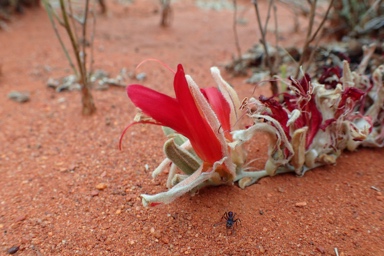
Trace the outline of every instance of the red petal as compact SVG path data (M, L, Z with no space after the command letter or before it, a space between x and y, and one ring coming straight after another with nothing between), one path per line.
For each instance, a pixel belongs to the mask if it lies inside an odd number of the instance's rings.
M310 83L311 79L309 75L306 72L304 76L300 80L296 80L292 77L289 77L289 79L294 87L295 87L299 90L301 95L307 95L310 88Z
M268 98L262 95L258 99L271 110L272 114L270 116L277 120L280 124L284 130L285 133L288 138L290 138L289 129L287 125L288 120L289 120L287 112L284 110L281 104L271 97L272 98Z
M308 102L307 108L304 109L304 114L307 120L306 121L306 125L308 125L309 129L309 131L307 135L306 143L306 147L308 150L308 148L311 144L315 136L319 130L323 119L321 112L317 109L317 106L315 101L314 98L310 98L312 99Z
M212 108L219 120L225 132L229 133L231 131L230 118L230 108L229 104L225 99L224 97L218 89L214 87L208 87L210 88L201 89L201 93L202 92Z
M174 87L176 99L140 85L131 85L127 87L127 93L132 102L146 114L154 119L162 125L172 128L178 132L189 138L193 148L203 161L209 163L213 163L223 158L221 144L216 135L207 121L201 109L197 106L186 79L182 65L179 65L174 80Z
M187 136L190 140L193 147L198 155L206 162L213 163L219 160L223 157L222 154L221 144L214 132L197 106L189 88L182 65L179 64L177 70L174 81L174 88L177 99L179 103L180 109L183 114L186 126L189 128L190 136Z
M342 69L338 66L334 66L336 67L331 67L329 68L325 67L323 68L324 70L322 74L318 80L319 83L322 84L326 85L326 88L331 89L335 89L337 85L340 81L340 79L342 76ZM336 75L337 79L333 78L333 75Z
M342 114L343 114L347 111L351 111L355 106L361 98L365 93L361 90L357 88L352 87L348 87L342 94L342 96L338 106L338 109L335 115L337 118ZM347 99L351 99L351 101L347 102ZM345 105L348 104L348 106Z
M164 94L160 93L156 91L138 84L137 84L127 86L127 93L129 97L136 107L140 108L144 113L159 122L163 125L171 128L182 134L187 137L189 137L190 133L188 128L185 123L179 104L177 100Z
M294 109L299 109L301 112L301 116L294 122L295 126L294 128L298 129L305 126L308 126L309 130L307 134L306 141L306 149L310 146L315 136L319 130L323 119L321 113L318 109L314 98L311 94L312 92L310 83L311 79L309 75L305 74L303 78L299 80L296 80L291 77L290 79L293 87L294 85L298 90L295 95L291 95L286 93L284 99L290 111Z

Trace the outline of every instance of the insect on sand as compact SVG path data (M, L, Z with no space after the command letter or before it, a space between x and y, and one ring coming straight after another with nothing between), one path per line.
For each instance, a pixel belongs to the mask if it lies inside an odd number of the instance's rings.
M235 219L236 214L234 212L231 211L225 212L220 221L220 222L215 224L214 226L216 226L221 223L222 223L223 219L227 220L226 221L226 225L227 233L227 235L229 230L231 235L232 234L235 232L235 225L236 223L236 227L240 221L241 224L241 220L239 218Z

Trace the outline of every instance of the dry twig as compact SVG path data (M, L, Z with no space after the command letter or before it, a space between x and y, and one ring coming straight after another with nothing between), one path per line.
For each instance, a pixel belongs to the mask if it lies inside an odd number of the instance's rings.
M161 4L161 9L162 7L161 14L161 20L160 24L162 27L166 27L170 25L172 16L171 1L172 0L160 0Z
M241 50L239 41L238 37L237 26L237 0L233 0L234 11L233 22L233 29L235 40L235 44L238 56L238 59L241 60L242 58Z
M321 22L315 32L315 33L312 34L313 27L314 25L314 21L316 14L316 12L317 0L311 1L312 0L307 0L311 7L310 12L309 21L309 25L308 27L306 40L303 49L296 71L295 78L298 78L300 71L300 69L309 53L309 47L311 43L315 40L318 34L321 30L327 18L333 4L334 0L331 0L327 9L326 13L323 18ZM310 61L313 56L313 54L312 53L309 58Z
M270 16L271 9L274 4L274 0L270 0L267 14L266 21L263 28L262 24L257 0L253 0L252 2L255 8L256 15L257 19L257 21L261 35L261 37L260 41L263 46L265 55L266 63L270 73L270 77L273 78L273 76L277 74L276 73L274 66L269 55L268 47L266 41L266 39L267 27ZM278 89L278 85L276 80L270 80L272 93L275 97L277 95L279 91Z
M90 0L85 0L85 6L84 17L78 20L73 14L72 8L69 1L67 7L64 0L59 0L60 8L62 19L60 19L53 9L48 0L42 0L57 37L74 72L78 78L81 85L82 99L82 113L85 115L90 115L94 113L96 109L91 92L90 83L87 68L87 57L86 48L88 43L86 39L87 35L87 25ZM76 62L76 67L74 64L66 47L61 38L60 34L57 29L54 18L55 18L58 23L63 26L70 40L70 43L74 53ZM76 31L76 26L75 21L78 21L81 27L81 40L79 40ZM90 67L92 67L93 58L92 54L93 48L91 44L91 62ZM94 30L91 37L91 41L93 42L93 38Z

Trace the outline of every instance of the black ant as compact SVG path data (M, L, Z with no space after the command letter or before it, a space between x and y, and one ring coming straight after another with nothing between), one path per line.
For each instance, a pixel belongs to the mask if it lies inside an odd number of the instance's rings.
M237 227L238 222L242 223L240 222L242 221L238 218L239 219L235 219L235 215L237 215L231 211L227 212L225 212L221 219L221 220L225 219L226 221L226 226L227 230L232 230L233 233L234 227L235 222Z

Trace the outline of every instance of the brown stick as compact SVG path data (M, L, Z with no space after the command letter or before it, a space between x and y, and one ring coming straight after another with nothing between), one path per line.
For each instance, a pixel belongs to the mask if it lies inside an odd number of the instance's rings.
M273 6L273 11L275 26L275 46L278 52L279 48L279 36L278 25L277 12L277 8L275 4ZM280 54L276 54L276 58L275 63L280 63Z
M325 15L322 20L314 34L312 36L312 30L314 25L314 21L316 8L317 0L314 1L313 3L309 0L307 1L311 4L310 17L309 26L305 43L302 54L299 61L295 76L296 80L298 77L300 72L300 68L303 64L305 59L305 57L308 53L310 44L311 44L314 39L315 39L322 28L326 21L331 8L333 5L334 0L331 0ZM313 56L313 54L311 58L310 56L310 60Z
M62 13L64 26L70 39L72 47L73 47L75 53L75 57L79 68L80 70L80 78L82 81L83 74L83 68L82 70L81 65L82 67L79 53L80 52L72 30L70 25L69 22L67 11L64 2L64 0L60 0L60 6Z
M238 37L237 28L237 0L233 0L234 12L234 14L233 19L234 17L233 24L233 28L235 40L235 44L238 56L239 61L241 61L242 56L241 54L241 50Z
M99 4L101 8L101 13L104 14L107 12L107 7L104 0L98 0Z
M93 73L94 55L94 40L95 36L96 20L95 10L93 8L91 13L93 18L92 21L93 21L92 26L92 30L90 38L90 58L89 71L88 71L90 75Z
M47 0L42 0L43 4L46 10L50 21L56 35L67 59L68 59L70 66L73 70L74 74L77 76L79 75L77 70L74 64L66 47L61 37L56 25L55 20L62 26L64 26L64 22L60 20L60 19L56 14L53 9L49 1Z
M90 91L90 85L87 71L86 62L87 53L86 52L86 47L87 43L86 39L87 33L86 34L88 16L89 10L89 0L86 0L85 11L84 16L84 20L82 26L83 30L82 38L83 36L82 45L82 51L83 55L82 62L82 66L84 74L83 80L82 93L82 103L83 107L82 112L85 115L89 115L93 114L96 110L96 108L94 102L93 97Z
M86 72L85 57L86 59L85 53L85 49L86 21L87 14L85 14L84 24L82 24L83 28L83 35L84 37L82 47L83 45L83 52L84 56L82 61L80 55L80 50L78 45L75 39L75 37L70 25L67 11L64 2L64 0L60 0L60 6L62 13L64 26L70 38L71 43L74 50L75 56L80 73L80 82L82 86L81 88L82 96L82 113L85 115L89 115L93 114L96 110L92 95L89 88L88 77ZM88 13L89 7L89 0L86 0L86 13Z
M266 42L266 37L267 25L270 15L271 7L273 3L274 0L269 1L269 6L264 30L262 26L260 14L257 2L257 0L253 0L252 2L253 2L255 9L258 24L260 32L262 37L260 41L263 46L265 54L266 60L266 64L269 69L271 78L276 74L274 70L274 68L270 60L268 49ZM271 79L270 83L271 85L271 89L273 96L275 96L279 93L278 86L276 80Z
M172 12L170 0L161 0L161 5L162 9L161 14L161 20L160 24L162 27L166 27L170 25L170 23Z

